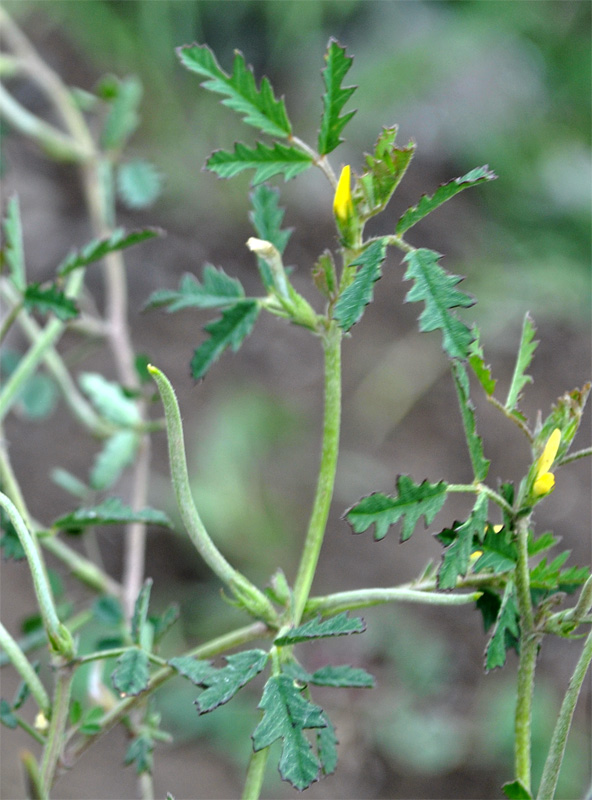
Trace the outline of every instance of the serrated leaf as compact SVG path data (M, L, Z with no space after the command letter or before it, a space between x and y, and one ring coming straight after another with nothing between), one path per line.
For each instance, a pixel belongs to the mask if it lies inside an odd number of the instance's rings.
M364 498L345 513L345 517L355 533L360 533L375 525L375 533L374 537L377 541L383 538L391 525L404 517L401 537L401 542L406 540L411 536L420 516L424 516L426 526L430 524L445 502L446 496L446 484L442 481L436 484L430 484L426 479L420 484L415 484L409 476L400 475L396 484L397 494L393 496L376 493Z
M97 411L106 419L116 425L124 427L131 427L137 425L141 422L141 416L136 404L133 400L126 395L120 384L106 379L99 373L93 373L87 372L80 375L78 380L81 387Z
M478 497L474 507L466 522L458 526L454 531L454 541L446 547L438 575L438 588L443 589L454 589L459 576L465 576L468 570L473 543L474 539L480 540L485 529L488 510L488 501L485 494Z
M142 629L146 622L148 613L148 609L153 582L152 578L147 578L144 583L135 601L134 610L131 622L131 629L132 639L135 644L140 644L140 638Z
M384 128L378 138L372 155L366 153L365 160L366 171L358 179L354 195L360 214L363 218L368 218L382 211L386 206L405 173L413 157L416 146L411 140L405 147L395 147L395 140L398 129L397 125L390 128Z
M201 681L200 685L207 687L195 702L200 714L206 713L229 701L243 686L263 670L269 658L269 653L258 649L254 649L226 657L227 665L220 669L213 671Z
M576 590L578 586L585 582L590 574L588 567L571 567L562 571L562 566L570 555L570 551L564 551L548 563L545 556L530 572L530 585L533 590L543 590L551 593L559 591L570 593Z
M352 283L343 291L336 304L332 315L344 332L349 330L362 317L365 307L372 301L374 284L381 276L381 266L386 256L386 241L381 238L371 243L349 266L359 268Z
M54 521L52 528L64 530L78 530L85 527L97 525L124 524L138 522L166 527L172 527L172 523L165 513L149 507L136 511L122 502L120 498L110 497L99 504L91 507L84 507L61 517Z
M133 739L126 752L124 759L125 766L135 763L136 767L136 774L151 773L153 766L153 760L154 740L148 735L143 733Z
M39 283L31 283L26 287L23 298L25 308L30 311L36 311L42 314L52 313L61 320L64 321L75 318L79 315L79 311L74 300L66 296L54 283L43 289Z
M482 387L488 396L492 396L494 392L497 380L492 378L490 366L485 364L483 350L480 343L480 331L475 324L472 330L474 338L469 348L469 352L468 361L474 373Z
M343 140L340 136L345 126L356 112L352 111L340 116L343 107L358 87L342 87L341 83L353 63L353 58L346 55L346 49L340 46L337 41L331 38L325 56L326 67L322 72L326 90L323 96L323 111L318 140L318 150L321 155L325 155L333 151Z
M373 688L375 684L374 677L365 670L361 668L355 668L349 665L329 665L315 671L309 678L309 682L319 686L345 687L360 688Z
M111 106L100 136L101 147L106 150L121 148L129 137L133 134L139 122L138 108L142 97L142 87L138 77L132 76L125 79L112 82L110 98Z
M140 443L140 436L133 430L122 430L107 439L102 449L96 456L90 473L89 480L91 488L100 491L105 490L115 484L124 469L133 462Z
M180 674L188 679L196 685L201 685L204 680L216 671L209 661L199 660L189 656L182 656L169 659L168 664L176 670Z
M476 574L484 570L490 570L496 573L502 573L514 569L517 559L517 552L515 543L512 541L505 528L496 533L491 526L488 526L484 538L479 544L479 549L483 552L472 568Z
M274 644L278 646L290 645L313 639L344 635L363 632L366 627L364 620L358 617L350 618L347 612L343 612L335 616L324 620L319 617L292 629L285 634L275 639Z
M163 235L163 231L152 227L132 231L128 233L122 228L115 229L111 234L92 240L83 247L70 253L62 262L57 269L57 273L60 277L64 277L76 269L88 266L92 263L102 259L111 252L122 250L130 247L152 238Z
M218 269L210 264L206 264L203 271L203 283L200 283L196 277L190 274L184 275L181 279L178 290L157 290L150 296L145 308L167 306L167 312L172 313L189 307L204 308L225 307L233 304L244 297L244 289L237 279L229 277L222 268Z
M516 644L519 637L519 618L515 598L515 591L513 581L508 581L505 588L496 622L486 650L486 657L485 666L488 671L497 667L502 667L505 663L507 650Z
M506 797L510 800L532 800L532 796L530 793L518 779L514 781L503 784L502 789Z
M528 555L531 557L553 547L559 543L561 537L555 537L551 532L547 532L535 539L530 534L528 542Z
M291 134L291 128L283 99L276 100L269 80L264 76L258 90L252 70L246 65L243 55L239 51L235 51L232 74L228 76L220 67L212 51L205 45L194 44L177 48L177 54L183 64L187 69L207 78L200 84L208 90L226 96L222 104L228 106L244 117L244 122L272 136L284 138Z
M320 764L303 732L306 728L326 728L326 720L323 710L304 698L301 691L291 678L285 675L271 676L265 685L262 698L258 707L264 710L264 715L252 735L254 751L258 751L272 744L280 738L282 742L282 752L279 764L279 770L283 779L289 782L297 789L304 790L318 779Z
M490 466L490 461L484 457L482 440L478 435L476 429L474 406L470 398L469 380L464 366L459 361L452 361L452 372L459 402L465 435L473 469L474 479L479 482L485 480Z
M257 184L265 181L276 175L281 174L287 181L311 167L313 163L312 157L296 148L277 143L270 147L258 141L253 148L237 141L232 152L221 150L214 151L205 164L207 168L223 178L231 178L248 169L255 169L255 174L251 183Z
M7 201L6 214L3 221L4 243L2 249L2 258L8 266L9 277L15 288L20 292L24 292L26 287L26 276L22 229L19 200L15 194Z
M292 233L292 229L281 229L285 210L278 205L279 191L264 184L259 184L250 194L252 209L249 213L249 218L258 236L261 240L269 242L282 254ZM274 283L270 268L262 258L258 256L257 263L264 286L268 291L274 289Z
M526 374L525 370L529 367L536 349L538 345L538 341L533 341L536 329L528 312L524 319L520 344L511 384L505 406L506 410L513 411L516 409L519 402L522 390L527 383L532 383L532 377Z
M474 303L474 298L454 288L463 278L446 272L437 262L442 256L434 251L422 248L408 253L403 259L409 264L403 279L416 281L413 287L406 295L405 302L418 301L425 301L425 308L419 318L419 327L422 333L438 329L442 330L444 350L453 358L466 359L473 335L469 328L449 310L458 307L471 307Z
M147 653L135 647L125 651L117 660L116 667L112 674L112 682L115 689L122 697L129 696L136 696L146 689L149 679L149 661Z
M401 235L418 222L438 207L464 189L496 179L496 175L486 165L474 169L463 176L452 180L439 186L433 196L423 195L418 204L408 209L399 220L396 227L396 235Z
M153 204L162 192L162 179L160 174L153 164L143 159L139 158L119 165L116 178L118 195L127 207L134 210L143 209Z
M198 380L204 376L212 365L220 356L226 348L230 347L234 352L238 350L244 339L252 330L259 314L260 308L256 301L247 300L235 304L224 312L221 318L205 325L204 329L209 335L208 339L195 350L191 363L191 372L194 379Z
M326 727L317 729L317 750L323 774L326 776L333 773L336 768L338 760L337 746L338 742L334 728L328 716L323 711L323 718L326 723Z
M162 614L155 616L150 615L149 620L153 628L154 636L154 640L157 644L180 617L180 608L178 604L172 603Z

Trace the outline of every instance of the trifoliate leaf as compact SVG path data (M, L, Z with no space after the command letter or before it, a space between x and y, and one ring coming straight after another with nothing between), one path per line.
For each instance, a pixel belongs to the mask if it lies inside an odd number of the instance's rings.
M73 251L62 261L57 270L57 274L62 278L78 268L85 267L92 263L102 259L111 252L122 250L152 238L163 235L163 231L154 227L137 230L128 233L122 228L117 228L110 235L94 239L80 249Z
M148 609L153 581L150 577L145 581L136 599L131 624L131 629L132 639L134 643L140 645L140 638L142 629L147 621Z
M335 616L324 620L317 618L292 629L285 634L275 639L274 644L278 646L290 645L313 639L344 635L363 632L366 627L364 620L356 617L350 619L346 611Z
M411 536L418 521L423 514L427 527L446 501L446 484L442 481L436 484L431 484L426 480L417 485L407 476L401 475L396 481L397 494L393 496L376 493L364 498L345 513L345 517L355 533L361 533L375 523L375 537L377 541L383 538L392 524L403 518L401 541L405 541Z
M519 638L519 618L515 598L515 588L512 581L508 581L506 586L492 634L486 650L485 666L488 671L497 667L501 667L505 664L507 649L515 646Z
M116 425L123 427L131 427L137 425L141 422L141 416L136 404L131 398L127 396L120 384L106 379L99 373L82 373L79 377L80 386L87 395L95 408L103 417Z
M234 305L224 311L221 318L205 325L204 329L209 335L208 339L195 350L191 363L191 372L194 379L198 380L204 376L212 365L220 356L226 348L231 347L234 352L238 350L244 339L252 330L259 314L260 308L256 301L246 300Z
M475 324L472 330L474 338L473 342L470 344L468 361L481 385L488 396L492 396L497 382L491 375L490 366L485 364L483 350L480 344L480 332Z
M79 311L74 300L66 296L64 292L58 288L54 283L43 289L39 283L31 283L26 287L23 298L25 308L30 311L36 311L42 314L52 313L62 321L66 321L79 316Z
M438 207L464 189L498 178L486 165L472 170L464 176L454 179L438 187L433 196L423 195L418 204L408 209L399 220L396 227L396 235L401 235L418 222Z
M365 160L366 171L358 179L354 195L361 218L368 218L382 211L386 206L405 173L412 159L416 146L411 140L405 147L395 147L395 139L398 130L397 126L383 129L377 141L372 155L366 153Z
M108 150L121 148L136 129L139 122L138 108L142 97L142 87L138 77L132 76L122 80L112 79L109 96L111 107L103 128L100 139L102 148Z
M243 288L237 279L229 277L223 269L218 269L210 264L206 264L203 273L202 284L191 274L184 275L181 279L178 290L158 290L153 293L146 304L146 308L167 306L167 312L172 313L189 307L204 308L223 307L231 305L245 296Z
M443 348L453 358L466 359L473 335L467 326L449 310L456 307L471 307L474 303L474 299L468 295L453 288L463 279L447 272L437 263L441 256L434 251L422 248L409 253L403 258L409 264L403 279L414 280L415 284L406 296L406 302L417 301L425 301L425 308L419 318L419 329L424 332L440 329L443 335Z
M1 253L1 260L7 264L10 279L15 288L21 293L25 291L26 285L26 277L22 230L19 201L16 195L7 200L6 215L3 221L4 243Z
M317 749L322 771L325 776L333 773L336 768L338 759L337 746L338 742L334 728L328 716L323 711L323 718L327 727L317 729Z
M146 689L149 679L149 661L147 653L135 647L126 650L117 661L116 667L112 674L112 682L115 689L119 692L120 696L136 696Z
M313 163L312 157L296 148L277 143L270 147L258 141L253 148L237 141L233 152L217 150L209 157L206 163L207 168L223 178L230 178L248 169L255 169L255 174L252 180L252 184L257 184L265 181L276 175L282 175L287 181L311 167Z
M199 682L205 689L195 702L200 714L206 713L229 701L243 686L263 670L269 658L269 653L258 649L254 649L226 657L227 666L211 672Z
M264 76L258 90L251 67L247 67L242 53L235 51L232 74L228 75L220 68L212 51L205 45L194 44L177 48L177 53L183 65L188 69L206 78L201 85L208 90L226 96L222 104L228 106L244 117L244 122L257 128L263 132L275 137L285 138L291 134L291 126L288 119L283 99L277 100L268 79Z
M381 276L381 266L386 256L386 243L384 239L378 239L370 244L349 266L351 267L358 266L359 268L352 283L342 293L334 308L333 317L344 331L348 331L362 317L365 308L373 299L373 285Z
M333 151L343 140L340 136L345 126L356 112L352 111L340 116L343 107L358 87L342 87L341 83L352 65L353 58L345 55L346 49L340 46L336 40L330 39L325 57L326 66L322 73L326 89L323 99L323 111L318 140L318 150L321 155L325 155Z
M517 407L520 399L522 390L527 383L532 383L532 377L526 374L525 370L529 367L536 349L538 345L538 341L533 341L536 329L528 312L524 319L520 344L516 363L507 399L505 404L505 408L510 411L514 411Z
M453 589L456 585L458 577L466 575L469 565L474 540L480 541L486 526L488 507L488 501L486 495L481 494L478 498L468 520L454 529L454 540L446 548L438 576L438 585L440 589Z
M489 469L490 461L484 457L482 439L477 435L474 409L469 392L469 382L466 370L460 362L454 361L452 365L452 372L459 402L464 430L472 465L475 481L484 481Z
M140 443L140 435L132 430L121 430L107 439L102 450L96 456L90 473L89 480L91 488L101 491L107 489L116 483L123 470L133 462Z
M136 774L151 773L153 766L153 759L154 741L147 733L143 733L133 739L126 752L124 759L125 766L135 763L136 767Z
M91 507L84 507L61 517L54 521L52 528L63 530L78 530L85 527L97 525L124 524L139 522L167 527L172 527L172 523L165 513L149 507L136 511L126 505L118 497L110 497L99 504Z
M264 710L264 715L252 735L254 751L258 751L272 744L280 738L282 742L282 752L279 764L279 770L283 779L289 782L298 790L304 790L318 779L320 764L303 732L306 728L326 728L326 719L322 709L305 699L298 687L291 678L285 675L271 676L265 685L262 698L258 707Z
M284 217L285 210L278 205L279 191L264 184L259 184L250 194L252 209L249 213L249 218L259 238L272 244L281 255L283 253L293 229L282 229L281 225ZM257 257L258 266L264 286L268 291L274 289L274 283L270 268L262 257Z
M162 179L160 174L152 163L140 158L119 165L117 172L117 189L119 197L128 208L136 210L145 208L153 204L160 195L162 188Z

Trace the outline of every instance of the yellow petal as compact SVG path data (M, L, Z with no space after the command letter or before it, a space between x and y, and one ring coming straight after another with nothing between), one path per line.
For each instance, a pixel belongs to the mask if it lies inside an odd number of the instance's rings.
M533 487L533 491L536 496L544 495L550 492L553 488L555 484L555 478L553 473L547 472L538 477L535 481Z
M538 462L536 477L537 481L544 473L548 473L549 469L555 460L561 439L561 432L558 428L554 429L546 443L542 454Z
M353 206L351 192L351 173L350 166L346 165L342 169L337 186L334 198L333 207L336 217L341 221L346 221L353 211Z

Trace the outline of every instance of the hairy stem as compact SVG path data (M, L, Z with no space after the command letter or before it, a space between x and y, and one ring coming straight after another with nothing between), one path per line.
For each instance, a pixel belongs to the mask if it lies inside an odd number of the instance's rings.
M257 751L253 751L251 754L245 783L242 795L242 800L258 800L261 792L267 762L269 753L269 746Z
M305 614L318 613L322 614L335 613L345 610L350 610L392 602L407 602L453 606L473 603L481 596L483 592L472 592L464 594L440 593L432 591L425 591L404 587L392 587L390 588L372 588L342 592L320 597L313 597L308 600L305 607Z
M0 621L0 644L11 662L22 678L27 684L41 711L49 718L51 709L51 705L49 697L37 674L16 641L6 629Z
M67 666L59 666L57 674L52 707L52 714L47 741L43 756L41 767L41 783L45 795L48 796L54 781L64 742L64 734L68 719L70 698L73 675L72 669Z

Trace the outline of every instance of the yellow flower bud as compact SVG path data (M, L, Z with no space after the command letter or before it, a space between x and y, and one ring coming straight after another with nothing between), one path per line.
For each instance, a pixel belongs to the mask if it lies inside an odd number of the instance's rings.
M34 725L35 729L41 733L45 733L49 727L49 722L47 718L43 712L39 711L35 718Z
M538 461L537 470L535 480L538 480L543 474L547 473L555 460L561 439L561 430L556 427L551 434L545 445L543 452Z
M353 204L351 192L351 173L350 166L346 165L342 169L335 193L333 207L335 215L339 221L346 222L353 212Z
M555 482L555 478L552 472L546 472L539 476L535 481L533 485L533 491L536 496L540 496L549 493L553 489Z

